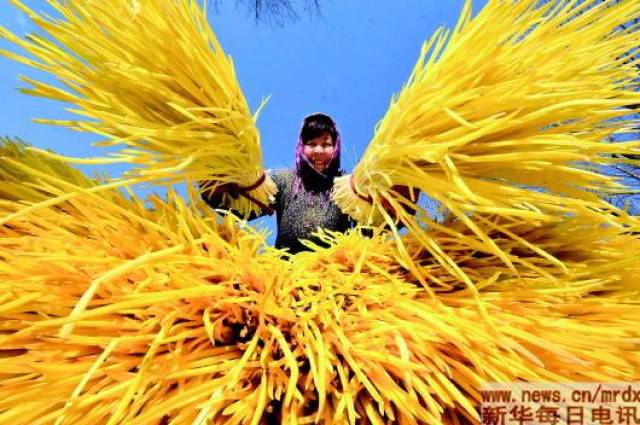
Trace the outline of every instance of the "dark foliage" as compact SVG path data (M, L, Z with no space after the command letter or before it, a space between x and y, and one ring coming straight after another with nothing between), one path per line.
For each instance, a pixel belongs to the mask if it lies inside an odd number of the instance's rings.
M218 9L221 4L225 1L235 1L236 7L246 9L248 15L252 15L256 22L266 22L277 25L282 25L288 21L296 21L299 17L299 13L303 11L312 15L319 15L321 0L211 0L214 8Z

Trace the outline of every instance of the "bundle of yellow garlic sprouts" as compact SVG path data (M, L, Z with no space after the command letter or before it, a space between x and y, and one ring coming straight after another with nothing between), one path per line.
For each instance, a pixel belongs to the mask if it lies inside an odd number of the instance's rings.
M394 186L418 188L471 230L465 237L479 250L500 254L507 265L515 259L506 251L501 251L481 227L480 222L493 215L534 225L557 221L567 214L613 225L629 219L624 212L615 210L600 195L623 190L614 180L599 173L598 166L619 161L632 161L627 154L639 154L638 141L613 143L608 139L621 133L630 133L627 106L639 103L637 46L640 39L639 24L620 27L640 15L640 4L636 1L551 1L523 0L518 2L492 0L472 19L470 1L466 6L454 31L440 30L425 44L408 82L392 101L386 114L377 126L374 137L353 173L337 181L334 198L343 210L363 224L402 222L430 253L459 278L465 278L429 235L429 227L446 231L423 208L413 217L404 208L421 206L418 200L401 196Z
M367 239L358 231L322 235L330 247L297 254L292 261L284 261L275 250L264 250L264 236L250 230L239 230L232 215L222 222L200 203L190 208L173 193L165 202L155 197L149 209L139 200L126 198L114 189L95 194L84 192L66 202L26 212L0 227L0 424L175 424L194 423L257 424L271 421L282 423L394 423L454 424L479 422L480 385L488 381L623 381L636 379L640 364L640 286L639 240L612 227L595 234L574 221L533 229L527 225L504 225L511 233L539 244L565 263L569 272L560 274L531 252L520 251L519 276L511 275L501 259L456 242L447 233L432 231L430 236L461 266L475 271L475 280L492 322L483 319L469 290L453 281L446 291L440 284L436 299L400 264L395 243L381 233ZM74 171L18 144L4 144L0 166L3 181L16 182L3 193L3 211L15 211L70 187L91 187L91 181L82 182ZM418 265L444 280L451 275L409 235L404 242ZM518 245L486 224L483 228L504 249ZM470 230L459 222L450 225L461 234Z
M129 199L116 189L119 185L112 182L105 178L90 178L63 161L55 158L55 153L48 151L43 153L19 140L15 141L7 138L0 138L0 214L0 224L5 224L15 220L22 215L28 214L40 209L53 208L62 212L74 207L73 198L82 194L92 199L96 207L107 206L111 208L119 207L125 211L135 205L135 196ZM137 206L139 210L143 206L138 202Z
M75 130L92 132L104 139L96 145L120 147L115 154L100 158L76 159L76 162L99 164L120 162L132 164L127 176L128 183L151 181L171 184L191 180L213 180L218 184L231 183L245 188L254 186L263 176L262 155L255 121L237 81L231 58L224 53L196 0L181 1L143 0L116 0L107 2L95 0L62 1L52 0L48 3L62 16L58 20L30 9L18 0L14 4L29 16L42 33L21 38L0 27L0 36L23 48L26 55L1 50L3 55L46 72L57 79L63 87L23 77L31 87L22 92L73 104L80 120L38 120L47 123L66 126ZM276 189L268 177L265 182L246 193L263 204L268 204ZM247 214L260 211L259 205L245 197L226 197L228 206Z

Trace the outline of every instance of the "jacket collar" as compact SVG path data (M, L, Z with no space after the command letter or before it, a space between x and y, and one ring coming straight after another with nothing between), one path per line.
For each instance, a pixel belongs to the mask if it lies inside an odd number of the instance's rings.
M315 169L306 157L302 156L302 160L300 163L300 169L299 171L302 183L306 191L325 191L332 188L335 175L328 175L320 172Z

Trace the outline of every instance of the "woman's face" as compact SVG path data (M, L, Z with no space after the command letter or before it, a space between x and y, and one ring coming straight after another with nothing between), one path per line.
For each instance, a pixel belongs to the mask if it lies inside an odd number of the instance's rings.
M317 171L321 172L321 173L325 171L329 164L333 155L335 147L330 132L324 132L318 137L308 140L303 147L304 148L303 153Z

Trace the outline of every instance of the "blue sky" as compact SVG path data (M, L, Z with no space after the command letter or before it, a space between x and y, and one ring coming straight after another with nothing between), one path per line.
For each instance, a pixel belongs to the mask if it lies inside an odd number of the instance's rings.
M319 110L334 117L342 133L344 150L342 161L344 168L350 171L357 162L372 136L374 126L384 115L392 95L400 89L418 57L422 43L441 25L454 26L464 0L413 0L391 1L376 0L322 1L321 16L310 16L301 9L298 22L285 22L283 27L256 22L245 8L236 6L236 0L224 0L217 12L211 9L210 22L224 49L233 57L238 77L251 108L255 110L264 96L272 95L259 120L266 168L288 167L293 165L293 148L302 117ZM0 57L0 135L21 138L32 144L72 156L95 156L104 154L104 150L90 146L96 137L63 129L31 123L33 117L54 118L68 117L61 103L35 98L18 93L17 88L25 85L17 80L18 73L40 78L40 73ZM0 24L21 35L35 30L34 26L6 0L0 0ZM120 166L103 166L97 169L87 167L81 168L90 175L95 170L118 176L124 168ZM37 10L50 11L44 0L24 0L25 4ZM263 219L258 225L274 229L275 219ZM487 1L474 1L474 11L479 10ZM0 48L15 50L6 42L0 39ZM139 189L140 194L148 193L149 189Z

